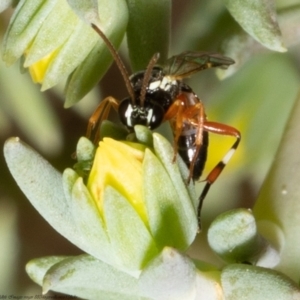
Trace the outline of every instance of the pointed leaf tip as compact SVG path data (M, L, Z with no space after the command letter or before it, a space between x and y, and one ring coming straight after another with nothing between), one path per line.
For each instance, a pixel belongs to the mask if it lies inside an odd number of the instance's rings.
M68 3L72 9L77 15L82 20L89 25L92 23L94 24L98 24L99 22L98 9L98 0L87 0L83 1L79 0L67 0Z
M244 30L256 40L269 49L274 51L283 52L287 51L283 44L281 32L277 21L277 17L275 8L274 1L266 0L246 0L248 1L240 0L224 0L226 6L229 11L233 17L240 25Z

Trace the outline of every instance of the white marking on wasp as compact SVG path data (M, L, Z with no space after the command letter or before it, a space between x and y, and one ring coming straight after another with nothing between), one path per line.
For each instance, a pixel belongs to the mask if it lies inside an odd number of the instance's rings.
M177 81L173 79L169 76L164 76L162 82L160 86L163 90L167 91L171 89L173 87L171 86L177 85Z
M170 90L172 86L177 84L176 80L173 80L172 78L168 76L165 76L161 79L163 80L158 80L150 83L148 87L149 90L157 90L159 88L166 91Z
M148 90L155 90L159 88L161 83L161 81L159 80L155 81L150 83L148 88L150 89Z
M195 153L195 149L188 149L187 152L190 162L191 161L193 160Z
M147 113L147 125L150 125L151 124L151 120L153 116L153 109L149 109Z
M170 88L166 87L170 84L170 79L169 81L168 77L164 76L161 82L160 87L160 88L164 90L168 90Z
M131 116L131 114L133 110L132 105L130 104L127 109L125 113L125 116L127 120L127 126L132 127Z
M232 148L232 150L231 148L223 158L222 161L224 165L226 165L233 155L236 149Z

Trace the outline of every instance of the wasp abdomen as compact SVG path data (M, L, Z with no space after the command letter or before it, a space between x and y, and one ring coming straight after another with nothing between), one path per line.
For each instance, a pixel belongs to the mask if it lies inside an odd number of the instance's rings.
M203 134L202 144L198 154L195 158L196 150L197 152L197 147L195 143L196 135L196 129L195 132L191 132L185 135L181 134L178 140L178 153L181 157L189 169L193 161L194 163L193 171L190 177L195 181L199 180L201 176L206 163L208 146L209 142L208 132L204 131Z

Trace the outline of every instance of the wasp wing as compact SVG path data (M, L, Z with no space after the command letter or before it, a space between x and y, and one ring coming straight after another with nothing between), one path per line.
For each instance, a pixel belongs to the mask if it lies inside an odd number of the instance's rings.
M230 58L217 53L203 52L197 52L187 51L172 57L167 60L162 67L165 74L172 76L177 79L179 79L190 76L195 73L208 68L219 67L225 69L232 64L236 62Z

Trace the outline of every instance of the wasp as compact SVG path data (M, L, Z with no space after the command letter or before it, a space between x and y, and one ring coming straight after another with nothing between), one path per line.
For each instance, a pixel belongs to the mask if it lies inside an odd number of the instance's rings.
M216 122L208 121L203 104L190 87L182 80L202 70L215 67L226 68L235 62L231 59L216 53L187 51L170 58L162 65L158 65L159 53L154 54L145 70L129 75L120 57L112 44L97 25L92 24L92 28L97 32L107 45L125 81L129 96L120 101L110 96L102 100L89 120L86 136L90 137L97 123L107 118L111 107L116 110L122 123L132 132L135 125L144 125L151 129L155 129L165 121L170 122L174 137L174 156L173 161L175 162L178 153L189 169L189 175L186 182L199 180L205 165L209 142L209 132L221 135L233 136L236 140L220 162L213 168L205 179L206 183L200 196L197 213L199 228L201 224L200 218L203 201L212 185L216 180L238 147L241 137L240 131L230 126Z

